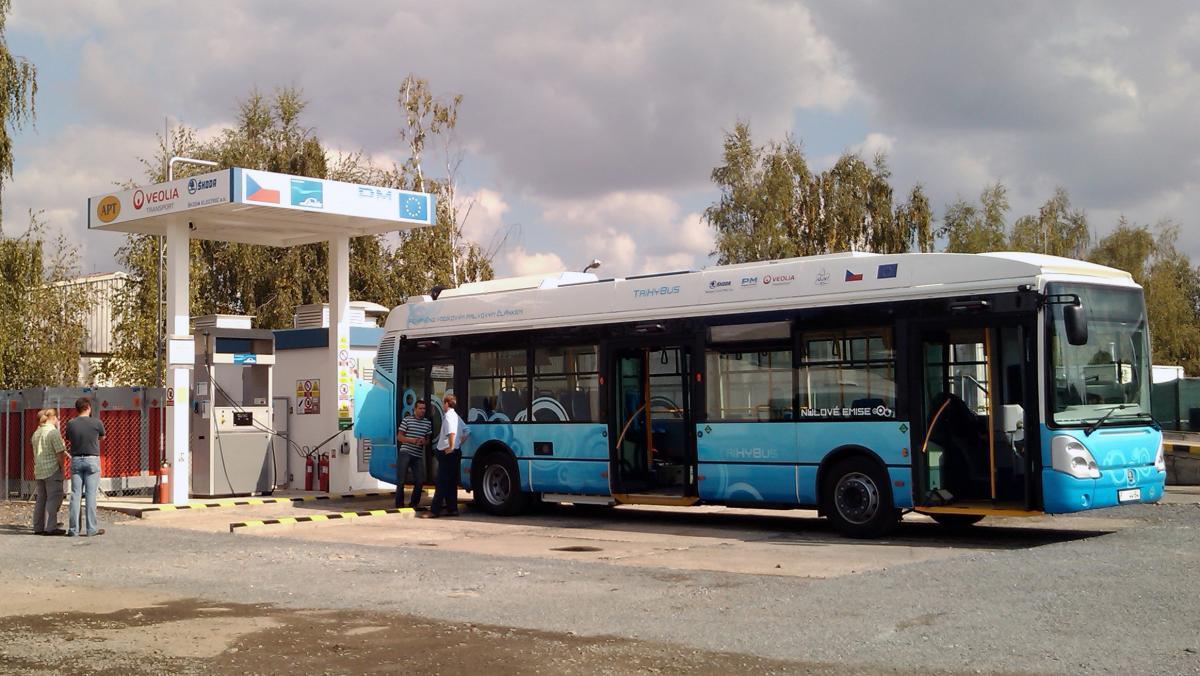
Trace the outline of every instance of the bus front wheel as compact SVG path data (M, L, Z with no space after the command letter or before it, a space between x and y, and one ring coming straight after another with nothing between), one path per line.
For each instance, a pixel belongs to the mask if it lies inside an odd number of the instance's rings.
M506 516L516 514L523 510L527 501L527 495L521 490L518 470L515 460L505 453L497 453L493 452L484 458L478 477L478 484L474 486L473 497L476 506L491 514Z
M879 537L893 530L899 522L899 512L895 509L887 474L878 464L863 456L853 456L837 462L826 475L822 492L823 511L840 532L850 537L861 538Z

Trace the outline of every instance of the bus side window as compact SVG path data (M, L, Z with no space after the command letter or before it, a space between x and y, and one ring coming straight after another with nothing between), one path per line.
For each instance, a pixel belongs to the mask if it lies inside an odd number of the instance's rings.
M801 419L890 418L895 416L895 364L890 329L878 328L805 335L802 342L803 350L798 368L798 397Z

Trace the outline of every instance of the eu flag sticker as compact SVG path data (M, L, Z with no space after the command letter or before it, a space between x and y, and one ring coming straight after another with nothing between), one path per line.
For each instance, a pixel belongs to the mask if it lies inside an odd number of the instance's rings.
M401 218L419 221L429 221L428 196L423 194L410 194L402 194L399 204L399 212Z
M888 264L883 264L878 266L877 279L885 279L896 278L898 265L897 263L892 263Z

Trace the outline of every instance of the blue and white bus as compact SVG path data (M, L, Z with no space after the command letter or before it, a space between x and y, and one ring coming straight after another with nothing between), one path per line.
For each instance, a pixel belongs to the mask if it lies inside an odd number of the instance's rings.
M477 283L411 299L391 312L376 361L373 384L361 400L354 433L372 442L371 475L394 484L395 423L420 399L427 399L437 425L442 394L453 391L470 429L460 479L478 507L495 514L515 514L535 500L583 503L817 508L848 536L872 537L887 533L909 509L948 525L969 525L987 516L1064 513L1161 499L1165 476L1160 430L1150 413L1150 353L1143 294L1127 273L1077 260L1020 253L886 255L850 253L612 279L569 273Z

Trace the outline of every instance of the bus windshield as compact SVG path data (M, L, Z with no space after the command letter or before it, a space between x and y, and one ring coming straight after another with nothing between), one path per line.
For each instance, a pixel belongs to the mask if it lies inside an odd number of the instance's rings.
M1059 283L1047 286L1047 295L1074 294L1080 298L1087 319L1088 341L1083 345L1070 345L1067 339L1061 303L1048 307L1051 392L1050 403L1054 425L1078 425L1095 423L1103 418L1105 424L1127 424L1135 420L1150 421L1150 370L1147 325L1143 296L1141 290Z

